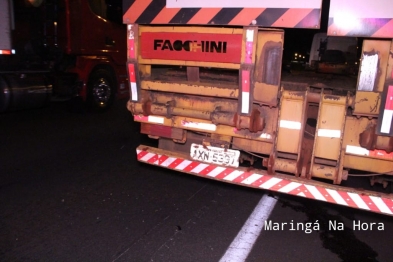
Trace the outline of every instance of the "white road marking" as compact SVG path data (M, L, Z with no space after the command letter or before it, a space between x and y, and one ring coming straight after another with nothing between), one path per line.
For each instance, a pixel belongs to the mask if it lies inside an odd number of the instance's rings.
M277 199L264 195L235 238L230 245L225 253L220 260L220 262L231 262L235 261L238 262L245 261L251 251L253 246L261 232L264 226L265 221L268 219L277 201Z

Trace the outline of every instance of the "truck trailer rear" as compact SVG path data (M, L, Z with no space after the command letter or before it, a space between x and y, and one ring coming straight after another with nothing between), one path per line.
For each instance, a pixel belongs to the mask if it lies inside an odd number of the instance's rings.
M287 80L281 72L285 28L315 29L320 27L322 1L230 1L164 1L158 0L146 1L136 0L124 2L125 12L122 20L128 27L127 37L128 45L127 64L131 97L127 106L136 121L141 123L141 132L158 141L158 147L140 145L137 149L137 159L142 162L202 177L239 185L279 192L390 215L393 215L393 196L383 189L390 183L393 172L393 41L393 12L383 7L389 6L388 0L379 0L374 2L347 0L330 0L328 35L338 36L368 37L364 40L358 78L349 86L334 76L312 82L292 76ZM345 185L358 178L375 185L370 191ZM371 18L365 10L373 10ZM343 13L348 19L343 21Z

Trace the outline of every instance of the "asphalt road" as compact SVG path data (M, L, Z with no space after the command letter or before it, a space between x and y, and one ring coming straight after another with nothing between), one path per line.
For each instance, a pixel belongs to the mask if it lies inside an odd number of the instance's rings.
M310 223L313 227L310 233L285 226L279 230L263 230L259 235L249 229L248 233L255 236L256 242L245 243L248 239L242 237L240 243L253 247L245 261L392 261L391 237L393 233L393 219L390 217L283 195L271 195L267 192L222 183L137 163L135 149L138 144L153 143L138 132L139 128L125 107L126 101L117 101L114 108L103 114L91 113L70 113L64 103L53 104L45 108L0 114L0 261L220 261L264 195L276 203L268 219L276 223L301 224ZM353 221L383 225L383 230L353 230ZM329 222L344 226L341 230L329 228ZM252 223L258 226L258 216Z

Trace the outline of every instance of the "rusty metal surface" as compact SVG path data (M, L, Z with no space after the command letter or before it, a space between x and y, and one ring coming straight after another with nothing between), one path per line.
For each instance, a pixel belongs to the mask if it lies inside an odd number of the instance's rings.
M349 168L355 170L359 170L376 174L383 174L392 175L393 173L393 167L392 160L387 159L362 156L349 155L347 154L344 159L344 167Z
M376 125L375 125L370 124L367 128L367 129L362 132L359 136L359 143L361 147L371 150L384 150L388 153L389 153L393 152L393 137L392 137L377 135L375 131L376 131Z
M315 157L318 157L337 161L341 150L341 141L347 108L346 97L335 96L331 95L323 95L320 106L319 112L319 116L317 120L317 134L315 138L315 144L314 153ZM325 130L325 134L322 134L321 130Z
M373 154L370 155L365 153L363 154L356 155L349 153L345 153L344 162L344 167L347 168L361 170L376 173L385 174L393 172L393 157L390 158L388 157L373 155ZM359 140L361 139L363 146L372 146L373 142L373 138L368 137L371 133L367 132L360 138L360 135L371 127L376 125L375 119L371 119L371 120L366 117L356 118L358 117L346 117L345 130L343 144L346 146L362 147Z
M378 116L380 110L381 94L384 89L386 80L391 78L392 65L388 65L389 59L391 60L391 48L392 42L388 40L364 40L363 45L361 61L357 86L357 92L355 101L353 114L365 116Z
M275 106L277 105L277 99L281 77L282 55L284 34L282 30L260 30L258 33L256 53L256 58L254 74L254 88L253 95L255 102Z
M379 114L379 110L381 103L381 93L377 92L372 92L358 91L355 98L354 105L354 110L353 114L355 115L368 116L376 116Z
M153 115L163 116L169 118L176 116L188 117L205 120L210 120L214 124L218 124L236 127L238 129L247 129L251 132L256 132L264 130L265 123L264 119L261 115L260 111L256 108L254 108L250 116L246 116L240 115L235 112L229 112L217 110L212 111L204 111L187 108L182 108L176 107L166 104L161 104L153 103L149 100L144 103L139 103L129 102L128 105L130 111L134 114L142 114L146 116Z
M255 82L254 85L253 95L255 103L264 104L271 106L277 106L278 102L278 99L279 87L274 85L270 85L258 82Z
M166 92L171 92L187 94L196 95L201 95L213 97L238 98L239 92L237 88L233 85L227 84L222 85L218 84L212 85L200 83L201 84L191 84L187 82L179 82L181 81L172 82L148 81L144 80L145 81L141 81L141 88L145 90L152 90Z
M303 134L304 123L305 119L304 120L306 105L306 92L296 91L283 91L281 100L278 127L277 151L298 154L301 147Z
M218 109L221 111L232 112L236 112L237 108L237 101L232 99L226 99L222 98L218 99L214 97L207 97L195 95L188 95L182 94L168 93L149 91L144 90L146 94L147 99L159 104L166 104L171 103L171 105L181 108L195 109L207 111L214 111Z
M259 154L268 155L271 153L273 144L272 145L272 141L268 142L255 140L256 139L249 139L237 137L233 137L232 143L233 147L233 148L242 150L250 152L254 152Z

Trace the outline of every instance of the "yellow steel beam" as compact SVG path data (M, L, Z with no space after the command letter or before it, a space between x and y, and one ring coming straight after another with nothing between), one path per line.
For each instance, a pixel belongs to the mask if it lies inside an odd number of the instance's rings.
M141 88L147 90L151 90L167 92L187 94L196 95L200 95L214 97L234 98L234 99L238 97L238 92L237 85L233 85L227 84L223 87L215 86L207 84L199 83L201 84L192 84L185 82L177 82L173 83L169 82L151 81L144 80L146 81L141 81Z
M184 129L199 132L205 132L213 134L235 137L265 142L272 143L274 138L273 133L261 132L250 133L245 130L237 131L234 127L222 125L214 125L211 121L194 118L187 117L173 116L171 118L167 118L162 116L156 116L152 115L148 117L141 115L135 115L134 120L138 122L156 124ZM149 122L149 118L152 119Z

